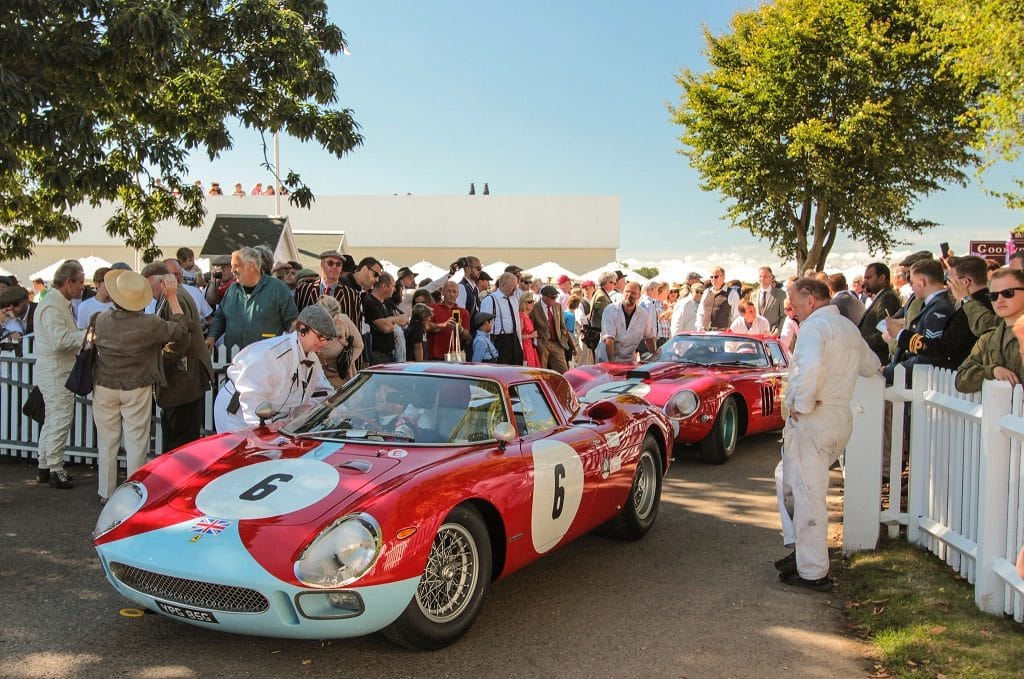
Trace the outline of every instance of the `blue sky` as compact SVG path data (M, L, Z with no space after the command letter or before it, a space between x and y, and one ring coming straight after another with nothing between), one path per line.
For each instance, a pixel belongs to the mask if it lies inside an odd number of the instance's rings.
M768 246L721 220L724 208L717 194L700 191L698 178L679 151L678 128L670 123L666 103L677 103L680 91L673 76L682 67L704 70L702 24L716 33L726 30L732 13L756 6L757 2L732 0L622 3L608 0L498 3L443 0L436 2L344 2L330 1L330 18L344 30L352 54L334 59L340 105L353 109L366 143L341 161L312 145L281 138L281 167L299 171L315 193L327 195L464 194L474 181L479 192L487 181L493 193L524 195L551 194L616 195L622 197L620 256L657 259L731 252L757 257ZM950 189L921 202L916 214L944 225L913 239L912 245L934 249L944 239L961 252L968 239L1000 239L1024 218L974 187ZM255 181L267 181L258 135L239 129L233 149L212 163L197 155L192 162L192 176L226 185L241 180L247 191ZM993 188L1008 188L1009 176L1024 176L1024 163L997 167L987 179ZM839 242L836 252L862 250L856 243Z

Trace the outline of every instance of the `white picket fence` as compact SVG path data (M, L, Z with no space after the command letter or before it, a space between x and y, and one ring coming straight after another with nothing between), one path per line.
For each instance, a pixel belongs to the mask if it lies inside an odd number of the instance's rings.
M975 587L975 602L984 612L1009 614L1018 622L1024 622L1024 583L1013 567L1024 540L1024 468L1020 457L1024 438L1024 388L997 381L986 381L980 394L962 394L954 388L954 372L916 365L911 389L906 389L902 368L897 371L893 387L883 390L880 378L861 380L854 398L855 434L847 450L845 472L844 553L874 548L880 523L895 537L905 525L908 540L932 552ZM892 403L889 508L881 512L880 487L882 440L885 426L884 401ZM905 434L909 434L909 470L907 506L901 505L901 465ZM909 406L909 432L904 426L904 411Z
M9 352L0 353L0 455L30 458L37 457L40 426L20 412L34 384L35 355L33 337L24 338L21 358ZM70 462L95 464L97 453L96 434L92 411L91 397L77 397L74 419L67 441L65 459ZM219 384L234 352L220 345L215 351L213 364L216 384ZM153 430L151 449L152 454L162 454L162 424L161 409L154 405ZM216 388L206 393L203 428L208 432L214 432L213 406L216 395ZM125 467L124 456L120 455L118 465Z

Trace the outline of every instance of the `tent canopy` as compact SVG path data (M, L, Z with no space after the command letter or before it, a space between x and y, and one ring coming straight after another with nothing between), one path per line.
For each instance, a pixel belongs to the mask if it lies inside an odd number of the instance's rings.
M572 280L579 280L579 277L573 272L553 261L547 261L539 265L525 270L526 272L531 274L535 278L540 278L546 280L554 280L563 275L567 276Z
M99 257L89 256L77 259L83 268L86 280L90 282L97 269L104 267L109 267L111 263ZM30 275L29 280L42 279L48 283L52 281L56 271L68 259L60 259L47 267Z

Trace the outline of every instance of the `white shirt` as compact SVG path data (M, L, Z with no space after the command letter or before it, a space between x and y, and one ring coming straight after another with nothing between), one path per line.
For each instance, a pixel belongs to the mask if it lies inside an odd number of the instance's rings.
M492 337L497 334L504 334L516 332L521 342L522 336L522 324L519 315L519 297L514 293L512 297L508 297L500 290L496 290L481 301L481 311L494 315L493 328L491 332Z
M255 411L262 402L268 401L276 412L268 421L290 417L296 409L322 401L334 390L326 378L319 360L314 351L303 355L297 334L292 332L258 341L243 348L226 370L228 379L221 388L216 398L214 413L217 432L226 432L259 425L259 419ZM226 410L236 390L239 395L239 409L233 414ZM301 361L312 361L304 366Z
M706 305L710 305L709 298L721 291L723 288L716 289L709 287L705 289L700 301L700 317L697 319L701 330L710 323L711 307ZM727 301L730 306L730 315L729 319L731 324L739 314L738 308L739 300L739 295L734 289L730 288L727 297ZM707 321L703 316L708 315Z
M673 337L682 332L688 332L701 330L698 317L699 301L695 301L691 295L679 300L673 310L670 332Z
M638 304L627 328L624 311L621 303L613 303L605 308L602 317L601 335L599 349L603 350L605 346L605 340L610 337L615 340L615 345L613 355L608 356L608 360L614 362L630 362L634 360L638 345L643 340L656 338L657 324L652 314Z
M789 373L785 402L790 411L805 414L811 413L818 407L848 407L859 375L867 377L876 373L879 367L879 359L863 340L856 326L843 317L835 305L827 305L817 309L802 323Z
M782 343L784 347L791 352L793 351L795 344L794 344L799 332L799 325L795 320L787 315L782 325L780 337Z
M81 302L78 307L76 322L78 329L86 329L89 324L91 316L96 313L105 311L113 307L113 302L101 302L95 296Z
M733 321L729 329L734 333L752 335L766 335L771 334L770 322L764 317L757 313L752 325L748 329L744 316L739 316Z

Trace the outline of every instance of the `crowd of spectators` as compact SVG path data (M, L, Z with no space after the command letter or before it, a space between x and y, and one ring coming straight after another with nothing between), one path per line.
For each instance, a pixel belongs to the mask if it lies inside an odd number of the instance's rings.
M536 366L560 372L595 361L634 361L679 332L707 330L780 336L787 349L794 350L800 326L787 293L795 278L779 283L769 267L760 268L756 286L727 278L725 268L715 267L706 276L692 271L682 283L653 281L641 287L620 271L605 271L595 280L540 280L511 264L494 281L474 255L461 256L441 277L426 280L407 266L390 275L374 256L358 260L334 250L321 253L317 272L297 262L275 262L270 248L255 245L212 259L210 272L199 271L192 250L182 247L173 258L150 264L139 274L148 281L152 292L143 313L186 324L187 334L164 344L160 374L151 374L157 402L166 410L165 448L198 438L205 394L214 384L209 352L221 344L236 352L252 344L293 331L304 308L322 306L332 326L317 351L326 379L336 388L360 367L390 362L452 360L454 347L470 361ZM938 257L918 251L893 266L874 261L849 283L843 273L804 272L824 283L839 314L853 324L881 364L890 384L896 367L928 364L958 370L957 387L964 391L978 391L983 379L1024 380L1019 338L1024 329L1024 251L1011 257L1007 267L992 267L980 257ZM109 292L109 281L130 267L122 262L96 271L88 288L74 260L61 267L50 286L35 280L30 291L9 280L0 280L5 348L20 351L22 336L35 332L39 382L48 408L40 443L40 478L61 489L72 485L63 472L63 446L73 402L63 384L90 320L99 315L126 311ZM171 300L183 310L184 322L177 319ZM39 329L39 317L48 317L45 332Z

